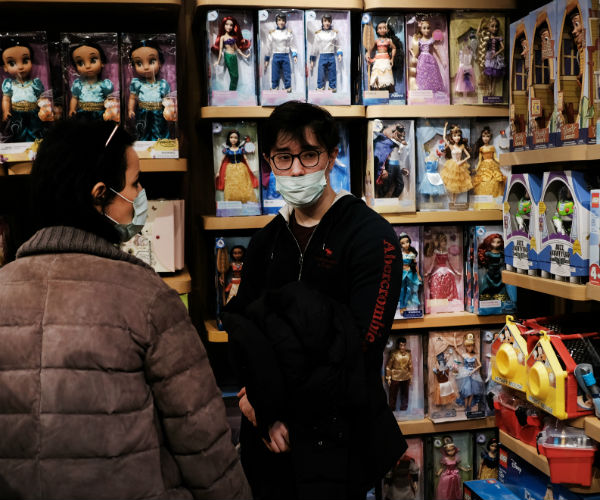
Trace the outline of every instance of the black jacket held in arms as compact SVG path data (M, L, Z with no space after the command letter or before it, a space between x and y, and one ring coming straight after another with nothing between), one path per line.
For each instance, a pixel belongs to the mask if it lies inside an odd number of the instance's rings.
M260 427L256 429L244 418L242 424L242 462L256 498L349 498L365 491L387 472L406 449L406 444L386 400L381 379L382 356L399 297L402 269L401 254L396 236L390 224L351 194L338 196L315 230L303 255L288 226L289 211L284 210L253 237L247 252L239 292L228 306L223 322L231 336L233 353L250 401L254 406ZM278 419L289 425L292 453L272 454L261 441L269 425Z

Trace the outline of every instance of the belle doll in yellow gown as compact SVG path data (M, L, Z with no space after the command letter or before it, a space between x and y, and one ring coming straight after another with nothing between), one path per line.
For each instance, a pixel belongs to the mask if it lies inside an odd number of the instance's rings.
M497 197L503 195L506 178L501 172L495 147L490 143L492 135L488 126L484 127L478 140L475 145L475 151L478 152L478 163L475 174L472 179L472 183L474 187L474 195L487 195Z
M473 187L472 185L468 161L470 157L467 139L463 138L462 130L459 126L453 125L446 136L447 122L444 127L444 136L446 160L440 174L446 190L450 195L450 206L452 207L455 203L457 194L469 191Z

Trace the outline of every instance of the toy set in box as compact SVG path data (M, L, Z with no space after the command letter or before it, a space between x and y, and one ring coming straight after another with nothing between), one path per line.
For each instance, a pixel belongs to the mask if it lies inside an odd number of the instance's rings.
M213 163L215 171L216 198L216 216L260 215L259 182L259 169L257 149L257 133L256 122L214 122L212 127L213 137Z
M176 34L150 34L128 33L121 36L121 61L122 83L126 113L125 120L126 127L137 137L134 147L140 158L179 158L177 123L176 38Z
M418 438L410 438L406 439L407 449L397 462L395 466L385 475L382 488L383 498L390 499L399 499L424 500L424 464L423 441Z
M384 351L383 364L384 387L388 398L388 403L397 420L418 420L424 418L423 370L422 335L392 335L389 339Z
M583 172L572 171L562 172L544 172L543 187L539 205L539 221L541 241L538 257L538 267L542 272L543 278L552 275L556 279L568 280L572 282L584 281L588 277L589 267L590 202L590 186Z
M529 47L532 34L528 33L525 18L510 24L510 66L509 109L510 141L510 151L524 151L529 149L528 139L527 141L529 122L529 107L528 94L530 73L529 68Z
M538 212L538 204L540 200L542 191L542 179L532 174L513 174L509 176L504 198L503 209L503 226L505 263L508 270L534 275L538 266L538 256L541 246L541 239Z
M368 122L368 136L366 172L365 181L365 197L368 203L372 208L381 213L414 212L416 208L415 193L415 157L414 122L410 120L381 120L377 119Z
M403 270L400 298L394 319L399 319L418 318L423 317L425 308L423 297L422 242L422 227L413 225L409 226L396 226L395 224L394 229L398 238L402 254Z
M486 480L478 480L466 481L463 485L463 500L521 500L501 483L494 479L488 479Z
M590 257L589 280L590 284L600 286L600 189L592 189L590 192L590 234L589 245Z
M259 62L260 104L264 106L275 106L290 100L306 101L305 54L304 19L304 11L295 9L270 9L258 11L259 28Z
M429 452L425 455L428 460L427 467L430 480L428 484L429 488L426 497L437 500L461 500L463 496L463 481L470 481L473 477L473 443L472 434L467 432L458 432L445 434L436 434L427 438L426 445Z
M387 104L406 104L405 56L404 35L404 16L368 12L363 14L361 21L361 80L362 104L366 105Z
M307 10L305 14L306 46L307 56L307 79L308 101L318 105L351 105L350 86L350 68L351 54L350 35L350 11L320 10Z
M254 32L253 14L249 11L210 10L207 14L206 26L207 46L207 61L208 101L209 105L246 106L257 105L256 92Z
M450 85L452 104L498 104L505 103L504 96L504 77L507 72L506 57L508 53L508 46L505 40L506 30L506 19L504 14L456 11L450 14Z

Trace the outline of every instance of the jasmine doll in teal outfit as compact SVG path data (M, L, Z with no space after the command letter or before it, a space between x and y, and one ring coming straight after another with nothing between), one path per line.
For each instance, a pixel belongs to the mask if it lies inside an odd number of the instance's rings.
M419 298L419 288L422 283L422 280L418 271L417 260L418 252L412 245L411 237L406 233L399 234L399 242L402 250L403 270L400 299L399 300L399 307L402 312L408 308L418 308L421 304Z

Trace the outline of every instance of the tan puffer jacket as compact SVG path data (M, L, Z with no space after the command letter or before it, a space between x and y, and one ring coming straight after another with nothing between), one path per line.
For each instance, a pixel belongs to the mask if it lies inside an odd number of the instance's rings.
M252 497L231 439L224 406L204 348L177 293L169 288L151 268L94 235L72 228L58 227L43 229L19 249L17 260L0 269L0 498L112 499L183 498L230 499Z

